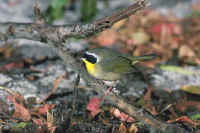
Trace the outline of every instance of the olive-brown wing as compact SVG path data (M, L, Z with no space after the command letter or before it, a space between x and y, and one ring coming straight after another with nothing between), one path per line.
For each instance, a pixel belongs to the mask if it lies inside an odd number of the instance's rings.
M102 63L104 71L107 72L112 72L120 74L124 74L134 72L135 70L133 66L131 65L132 61L129 59L125 57L119 56L114 56L116 57L112 57L103 61Z

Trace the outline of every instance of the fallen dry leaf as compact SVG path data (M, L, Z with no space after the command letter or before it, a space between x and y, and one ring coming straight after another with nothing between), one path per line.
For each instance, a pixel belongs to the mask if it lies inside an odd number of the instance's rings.
M123 19L115 23L113 23L115 24L111 27L116 30L123 26L127 20L125 19Z
M132 33L131 38L132 36L133 43L139 45L141 44L145 44L149 42L150 38L150 37L146 32L142 31L137 31L139 32Z
M189 118L187 116L183 116L178 118L177 118L174 120L169 120L166 122L170 123L179 122L188 123L196 127L198 124L199 126L199 124L193 121Z
M115 116L115 117L120 119L122 121L132 123L130 122L134 122L134 121L133 117L130 116L124 113L119 111L119 109L113 108L109 111Z
M179 50L179 53L178 54L180 58L185 57L195 57L195 53L194 52L190 47L186 45L182 45Z
M166 24L168 23L157 23L159 24L155 24L152 28L151 30L153 33L154 34L158 35L162 33L165 28L171 35L173 33L174 29L174 24L170 23Z
M119 129L119 133L127 133L127 129L125 125L122 123L121 122Z
M0 48L0 53L6 58L10 58L14 50L14 49L11 44L5 43L7 44L3 45L4 46Z
M100 102L103 100L97 97L93 97L89 102L87 106L87 110L90 111L91 116L94 117L100 112L101 112L101 109L99 108L100 104Z
M42 115L46 115L48 111L52 109L52 107L53 109L55 105L53 104L46 104L44 105L38 109L38 113Z
M134 125L136 124L131 124L131 125L128 129L128 133L137 133L138 132L138 128Z
M25 121L29 121L31 119L31 115L28 109L27 109L21 104L17 103L15 97L9 95L8 97L7 95L7 99L15 105L15 111L13 115L14 119L15 118L23 119Z
M117 39L117 35L115 31L113 30L107 30L103 32L97 37L97 41L100 46L109 46L113 45L116 41Z
M200 112L200 102L196 101L192 101L182 100L182 101L177 103L176 105L176 109L177 109L182 112L183 112L189 107L196 107Z
M45 125L46 124L42 119L38 119L34 118L32 119L35 124L41 126Z
M24 67L24 63L22 62L17 62L19 63L14 62L12 63L11 63L4 65L0 67L0 71L9 71L13 69L19 68L23 68Z

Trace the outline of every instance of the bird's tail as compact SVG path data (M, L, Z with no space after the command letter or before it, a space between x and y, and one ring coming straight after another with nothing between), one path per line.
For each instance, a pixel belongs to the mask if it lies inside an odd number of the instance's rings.
M155 55L157 54L151 53L153 54L149 54L141 56L137 56L132 58L132 64L136 64L138 62L152 60L159 56Z

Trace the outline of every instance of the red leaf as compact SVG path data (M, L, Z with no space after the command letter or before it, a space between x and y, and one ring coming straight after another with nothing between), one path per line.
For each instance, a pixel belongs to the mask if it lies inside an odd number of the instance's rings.
M119 129L119 133L127 133L127 129L125 125L122 123L121 122Z
M31 116L29 110L25 108L22 104L17 103L15 98L9 95L8 97L7 95L7 99L15 105L15 111L13 115L13 117L23 119L25 121L27 121L31 119Z
M184 112L187 108L193 106L191 107L196 107L200 112L200 102L196 101L190 101L184 100L182 101L177 103L176 106L176 107L179 111Z
M90 101L88 105L87 106L87 110L90 111L91 116L94 117L102 110L99 109L99 105L102 100L103 99L101 99L97 97L93 97Z
M46 104L44 105L38 109L38 113L41 114L45 115L47 112L53 108L54 108L55 105L53 104Z
M11 63L5 65L1 67L0 66L0 71L4 71L2 70L7 71L17 68L23 68L24 67L24 63L22 62L18 63L15 62Z
M46 124L46 122L42 121L44 120L34 118L32 119L35 124L39 126L42 126Z
M155 34L160 34L163 30L164 28L168 28L166 29L170 32L168 33L173 33L174 31L174 24L170 23L168 24L162 23L158 23L160 24L157 24L153 26L151 31Z
M134 119L128 115L122 112L121 112L117 109L113 108L111 111L114 116L118 118L122 121L130 122L134 122Z
M188 123L194 126L200 125L199 124L193 121L186 116L182 116L182 117L177 118L174 120L169 120L168 123L181 122L183 122Z
M40 127L45 126L46 126L51 133L55 133L54 132L57 127L52 125L52 123L44 121L41 119L39 119L33 118L33 122ZM41 129L38 130L42 133L43 133L43 130Z
M98 36L97 41L99 44L99 45L104 46L111 46L112 45L116 42L117 38L117 37L116 33L112 30L107 30L103 32Z

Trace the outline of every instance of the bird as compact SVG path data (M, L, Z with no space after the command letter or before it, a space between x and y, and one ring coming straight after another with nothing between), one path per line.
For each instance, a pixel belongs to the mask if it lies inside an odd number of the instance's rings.
M151 54L140 56L132 56L128 54L122 53L118 51L108 48L100 47L102 48L98 48L90 49L84 53L81 59L84 63L87 71L91 76L97 79L105 81L116 81L121 79L124 75L135 72L137 70L136 65L138 62L151 60L155 58L156 56L156 54Z

